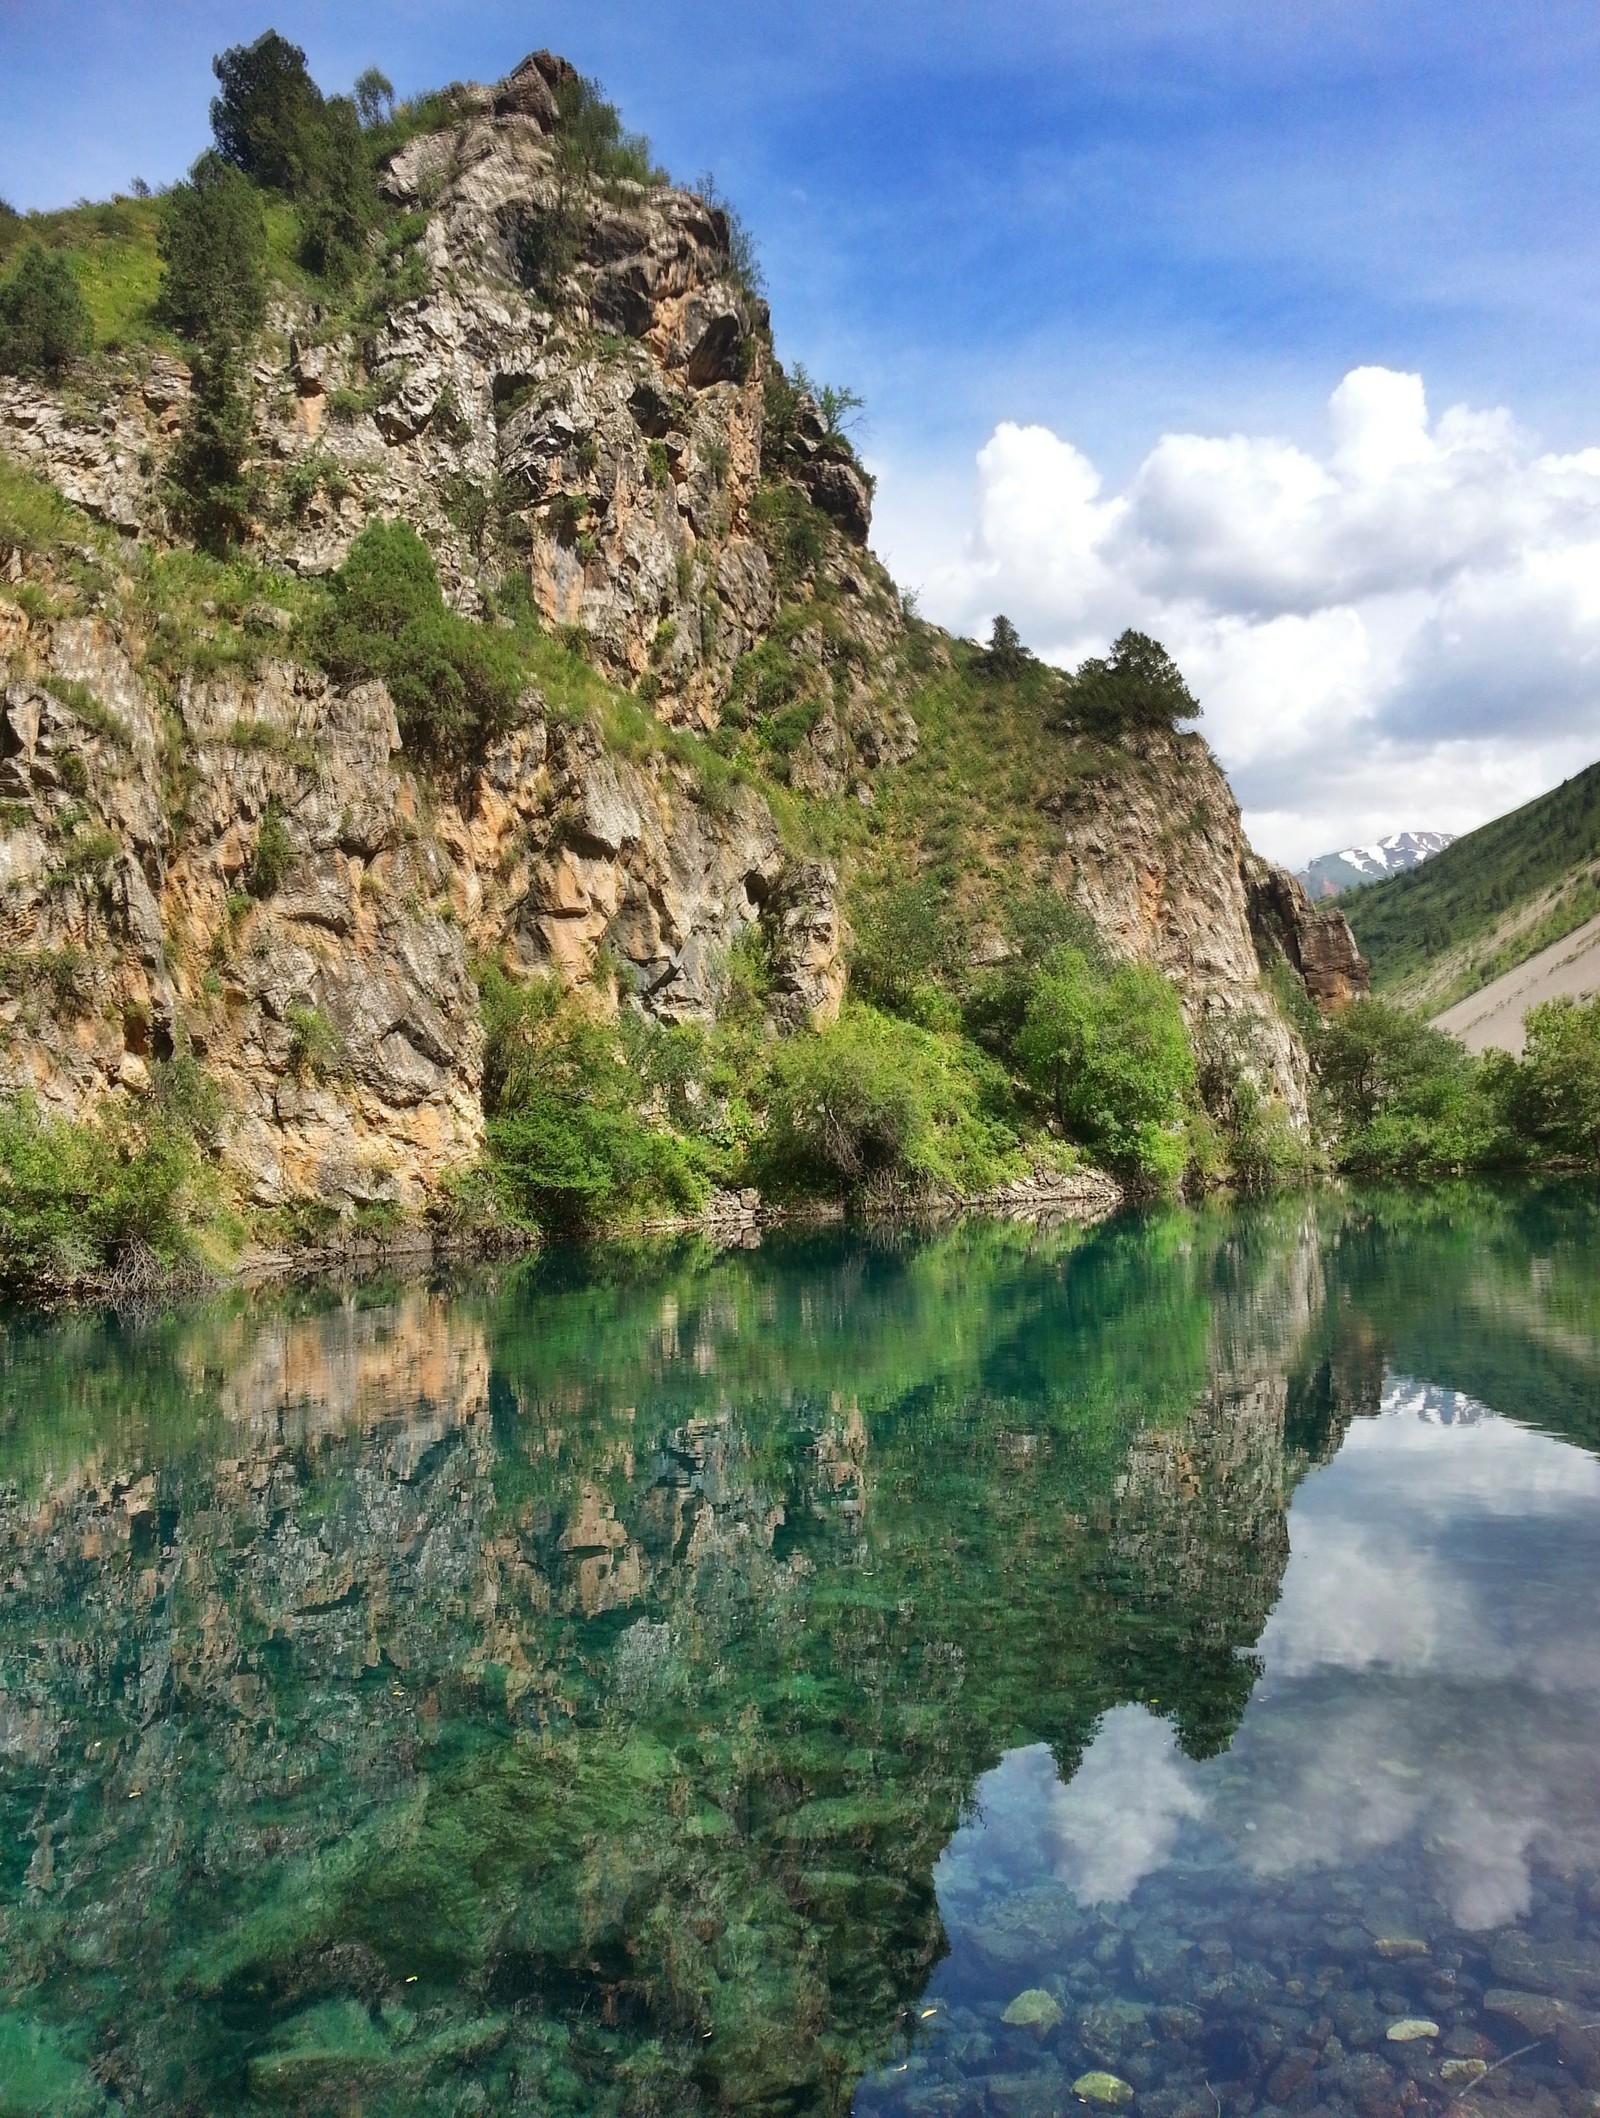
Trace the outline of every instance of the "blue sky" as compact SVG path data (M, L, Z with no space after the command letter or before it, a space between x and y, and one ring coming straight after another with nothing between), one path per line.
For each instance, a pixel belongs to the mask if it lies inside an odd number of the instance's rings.
M1111 0L982 8L953 0L644 5L367 4L0 0L0 194L24 209L175 177L205 142L212 52L272 24L305 45L314 74L330 90L378 62L402 91L503 73L530 47L548 43L597 76L679 179L711 168L753 228L767 269L780 352L864 391L870 407L864 447L881 476L878 545L935 616L978 630L995 607L1018 607L1041 649L1068 660L1122 621L1166 624L1217 697L1207 726L1260 833L1291 858L1385 827L1467 824L1600 753L1600 639L1588 632L1589 493L1551 495L1539 462L1600 442L1594 387L1600 320L1600 10L1573 4ZM1413 448L1378 514L1346 493L1336 544L1373 531L1380 550L1428 505L1428 564L1401 556L1394 593L1352 598L1343 577L1289 609L1244 574L1219 596L1213 549L1242 526L1150 526L1162 435L1253 439L1232 503L1248 513L1295 450L1339 484L1328 399L1356 368L1422 377L1429 466ZM1507 638L1474 663L1471 738L1453 739L1450 661L1417 662L1451 625L1446 589L1476 610L1484 553L1456 535L1442 588L1438 509L1458 519L1464 477L1482 507L1524 520L1533 478L1551 563L1523 601L1562 597L1558 716L1495 726L1492 685ZM1273 682L1295 689L1299 723L1344 724L1382 766L1336 790L1292 746L1262 749ZM1439 413L1457 403L1511 413L1519 439L1499 441L1494 496L1485 499L1484 453L1436 448ZM1077 463L1115 514L1063 521L1060 481ZM1313 569L1331 550L1324 502L1290 526ZM1496 576L1505 608L1523 552L1507 543ZM1073 553L1086 535L1101 571L1093 594ZM1036 538L1067 540L1040 574ZM1210 538L1179 563L1173 539Z

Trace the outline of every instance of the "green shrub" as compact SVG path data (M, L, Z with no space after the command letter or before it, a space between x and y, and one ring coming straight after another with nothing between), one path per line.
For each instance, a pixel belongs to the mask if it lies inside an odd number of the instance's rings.
M225 1109L221 1091L203 1063L187 1052L157 1064L153 1077L153 1110L160 1124L190 1138L206 1153L215 1152L221 1140Z
M16 268L0 288L0 372L22 375L38 374L56 377L93 342L91 318L68 259L34 242L25 249Z
M378 195L356 107L348 98L334 98L325 103L321 156L314 189L301 207L302 261L313 271L336 283L349 279L362 258L368 234L379 218Z
M815 573L823 564L827 547L828 520L801 491L787 483L763 484L751 503L752 525L771 565L776 586L781 594Z
M197 160L187 181L173 186L163 199L158 244L164 270L160 307L167 320L186 339L205 346L243 345L259 330L267 308L266 234L258 192L246 177L210 151Z
M292 1003L286 1011L285 1020L291 1034L286 1063L295 1074L321 1080L336 1069L342 1054L342 1042L336 1025L321 1009Z
M711 208L722 215L728 231L729 276L742 292L754 299L765 294L765 279L754 237L732 204L723 194L713 173L707 170L696 179L691 189Z
M257 497L255 483L245 468L251 447L251 403L238 354L230 344L220 341L195 358L191 406L168 463L168 501L175 519L209 555L226 558L245 538Z
M1201 1183L1220 1179L1249 1192L1264 1192L1311 1174L1312 1158L1308 1142L1297 1133L1281 1100L1264 1087L1258 1070L1243 1063L1233 1050L1213 1049L1199 1069L1199 1105L1189 1122L1189 1173Z
M1390 1003L1364 998L1325 1023L1312 1055L1339 1166L1356 1172L1423 1175L1477 1167L1504 1157L1510 1149L1488 1087L1489 1077L1457 1041Z
M503 632L471 624L445 605L432 554L409 524L375 521L362 532L331 579L332 602L313 636L313 647L331 674L345 682L381 676L393 697L404 742L413 755L436 762L476 760L513 722L523 683L516 643Z
M250 179L295 201L299 208L301 260L311 271L336 282L348 279L363 254L369 233L382 217L372 158L389 126L380 116L383 97L365 75L374 138L367 137L357 101L343 97L325 98L307 72L304 51L270 30L251 45L231 47L212 62L221 88L210 109L217 157Z
M114 1119L93 1127L43 1115L29 1097L0 1101L0 1285L16 1296L63 1292L88 1281L140 1280L172 1270L194 1257L198 1165L192 1142L181 1127L154 1120L143 1125Z
M282 815L274 802L269 801L262 817L246 880L250 895L260 901L274 896L281 887L295 856L294 844Z
M949 993L964 969L964 938L952 913L948 891L937 878L924 876L904 881L863 897L852 909L856 939L850 962L851 991L875 1006L933 1028L946 1020L954 1004Z
M1600 1162L1600 997L1581 1003L1564 997L1530 1009L1525 1024L1525 1050L1520 1066L1497 1055L1485 1055L1485 1085L1499 1107L1508 1134L1526 1156L1593 1167Z
M491 1162L507 1217L513 1224L567 1235L616 1219L648 1212L694 1210L706 1196L706 1178L686 1143L642 1115L621 1029L596 1019L549 980L520 987L491 965L480 973L486 1037L483 1090Z
M974 1047L851 1003L832 1027L779 1044L771 1060L768 1131L761 1158L767 1181L780 1191L848 1196L981 1191L1019 1167L1017 1134L1005 1119L1005 1082Z
M210 117L217 154L256 182L294 197L304 196L318 185L324 155L325 101L308 73L304 51L270 29L251 44L231 47L212 60L220 91L211 104Z
M992 621L990 643L985 651L982 665L985 673L1004 681L1014 681L1035 658L1022 642L1018 629L1009 617L999 613Z
M78 818L71 824L61 848L48 873L49 885L54 888L70 887L92 880L103 880L107 868L121 853L121 844L115 834L100 825Z
M650 185L664 182L664 175L652 161L648 140L641 134L627 132L616 107L605 98L599 83L588 76L561 83L554 92L559 115L558 152L591 177Z
M1054 951L1031 979L1015 1047L1016 1060L1036 1093L1048 1104L1064 1131L1115 1167L1163 1184L1176 1183L1186 1163L1185 1119L1196 1089L1195 1062L1174 987L1150 965L1123 964L1108 973L1081 950L1068 946Z

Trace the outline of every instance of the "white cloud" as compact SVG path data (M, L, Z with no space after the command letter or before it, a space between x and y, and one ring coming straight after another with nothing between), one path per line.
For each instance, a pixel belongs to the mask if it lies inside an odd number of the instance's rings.
M1462 830L1527 798L1600 754L1600 448L1545 455L1506 411L1455 407L1431 418L1421 376L1362 366L1333 390L1321 451L1269 436L1165 434L1116 493L1074 444L1042 426L1001 423L978 455L976 515L962 551L936 558L908 516L903 543L924 553L922 592L930 616L977 634L1003 608L1047 659L1072 664L1132 623L1166 640L1205 705L1204 731L1234 780L1258 844L1291 861L1407 825ZM891 553L900 541L891 475L883 510Z

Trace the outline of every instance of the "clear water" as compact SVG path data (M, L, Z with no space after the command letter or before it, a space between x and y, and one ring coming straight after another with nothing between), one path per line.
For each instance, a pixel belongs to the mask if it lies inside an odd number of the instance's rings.
M222 1302L163 1319L12 1319L0 1339L0 2112L845 2112L1044 2116L1112 2097L1135 2115L1600 2112L1600 1226L1592 1193L1461 1194L1156 1214L1089 1232L992 1225L542 1261L454 1282Z

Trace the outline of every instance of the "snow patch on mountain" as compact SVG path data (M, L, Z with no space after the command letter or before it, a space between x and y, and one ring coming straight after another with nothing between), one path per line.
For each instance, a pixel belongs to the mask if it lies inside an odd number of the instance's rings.
M1454 834L1421 830L1393 833L1370 845L1349 847L1315 858L1299 878L1312 899L1333 897L1366 883L1380 881L1421 864L1451 844Z

